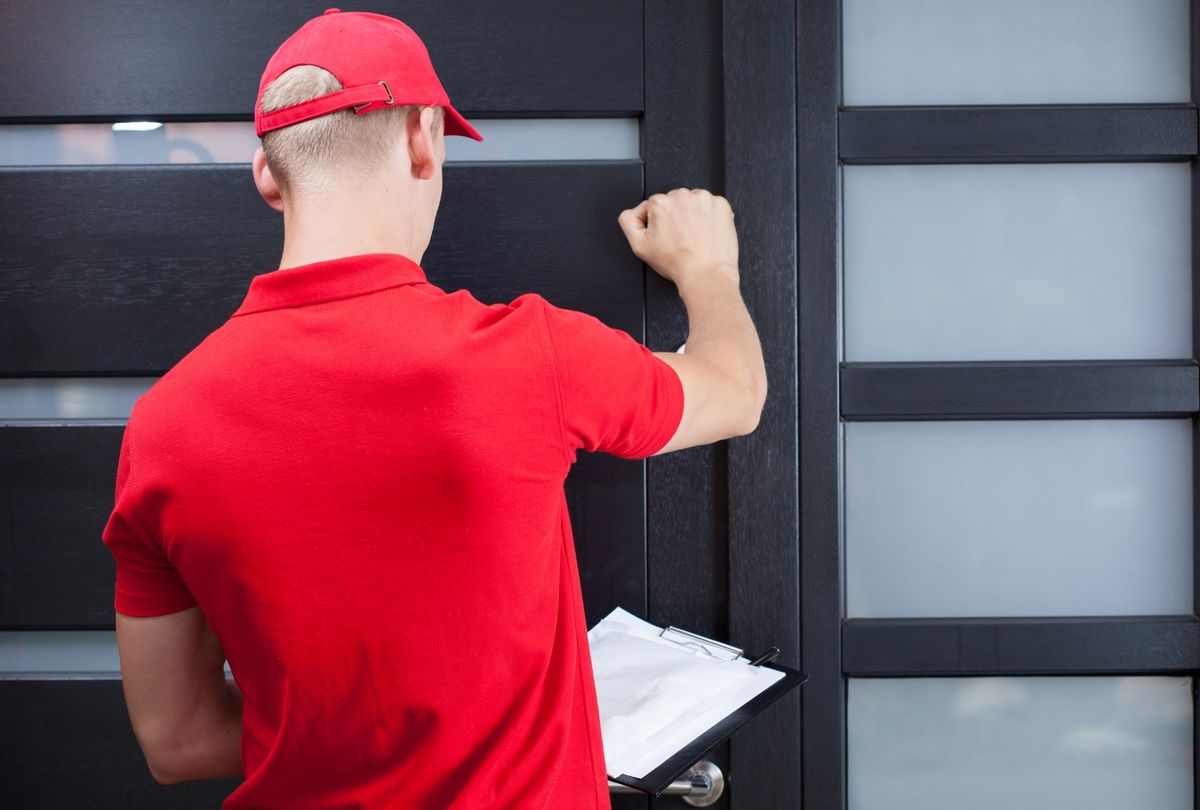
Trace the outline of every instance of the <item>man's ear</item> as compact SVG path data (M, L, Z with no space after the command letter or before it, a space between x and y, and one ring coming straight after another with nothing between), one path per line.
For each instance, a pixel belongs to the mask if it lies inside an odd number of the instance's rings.
M255 184L260 194L269 206L279 212L283 211L282 195L276 182L269 169L261 144L255 151L252 160L252 168Z
M440 162L433 143L433 129L434 109L428 106L409 112L406 123L410 163L414 178L425 180L432 179Z

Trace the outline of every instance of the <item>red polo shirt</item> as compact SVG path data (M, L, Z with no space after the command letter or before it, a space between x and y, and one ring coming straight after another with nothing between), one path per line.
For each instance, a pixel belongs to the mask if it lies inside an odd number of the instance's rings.
M674 370L627 334L581 312L556 307L535 293L490 306L461 291L448 294L428 281L419 265L398 254L373 252L255 275L241 307L137 400L124 433L117 470L115 507L102 533L117 562L114 608L127 615L152 617L200 605L245 696L242 750L245 780L225 801L223 808L610 808L579 578L563 483L579 447L634 459L652 455L673 436L682 415L683 387Z

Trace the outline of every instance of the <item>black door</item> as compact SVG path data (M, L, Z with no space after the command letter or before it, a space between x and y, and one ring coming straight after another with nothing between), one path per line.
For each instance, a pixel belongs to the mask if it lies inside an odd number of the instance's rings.
M277 44L325 5L276 2L216 5L196 2L103 4L60 0L7 7L0 49L0 443L0 792L19 807L217 806L232 781L158 786L149 775L125 713L112 631L113 564L99 534L110 508L122 427L132 400L235 310L252 276L278 266L282 221L256 195L247 164L255 143L251 121L258 77ZM745 291L768 357L772 390L760 428L753 436L638 462L582 453L567 483L589 626L619 605L661 624L679 625L753 649L777 644L784 664L799 667L795 349L795 13L785 4L687 4L633 0L586 4L523 0L499 5L452 2L379 3L371 9L400 17L422 35L455 106L480 126L485 144L452 144L438 225L423 264L432 282L495 303L534 290L558 305L589 312L658 350L674 350L687 338L686 316L673 287L631 256L616 221L617 213L653 192L703 186L730 196L738 215ZM799 770L799 694L795 692L709 757L729 776L725 799L744 807L788 806ZM614 795L619 808L677 802Z

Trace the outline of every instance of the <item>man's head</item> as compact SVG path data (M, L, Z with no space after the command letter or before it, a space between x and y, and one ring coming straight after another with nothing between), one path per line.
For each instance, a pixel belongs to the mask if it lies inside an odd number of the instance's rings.
M412 30L395 18L368 12L343 12L331 8L321 16L308 21L279 47L264 69L255 110L256 130L263 142L253 159L254 180L266 202L295 221L301 211L318 208L328 214L334 206L352 203L362 210L394 215L406 221L397 224L419 237L424 230L431 232L441 194L445 134L483 139L454 108L436 75L424 45ZM311 223L314 216L298 217Z
M276 182L285 195L293 193L318 193L336 183L358 181L384 170L394 157L394 152L405 145L408 139L406 126L411 114L419 114L422 105L403 104L360 115L347 108L264 133L262 143L265 159ZM329 71L313 65L299 65L285 71L264 89L260 108L266 113L343 90L343 84ZM433 137L440 145L444 132L444 110L440 107L432 107Z

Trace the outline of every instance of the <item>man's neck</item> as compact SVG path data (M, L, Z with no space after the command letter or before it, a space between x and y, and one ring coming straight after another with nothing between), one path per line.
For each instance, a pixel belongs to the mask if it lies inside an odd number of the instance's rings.
M387 206L365 206L358 202L347 204L346 200L328 200L318 204L310 203L293 210L284 208L284 243L279 268L283 269L346 256L373 253L399 253L420 264L428 238L419 241L413 234L415 230L411 216L392 216Z

